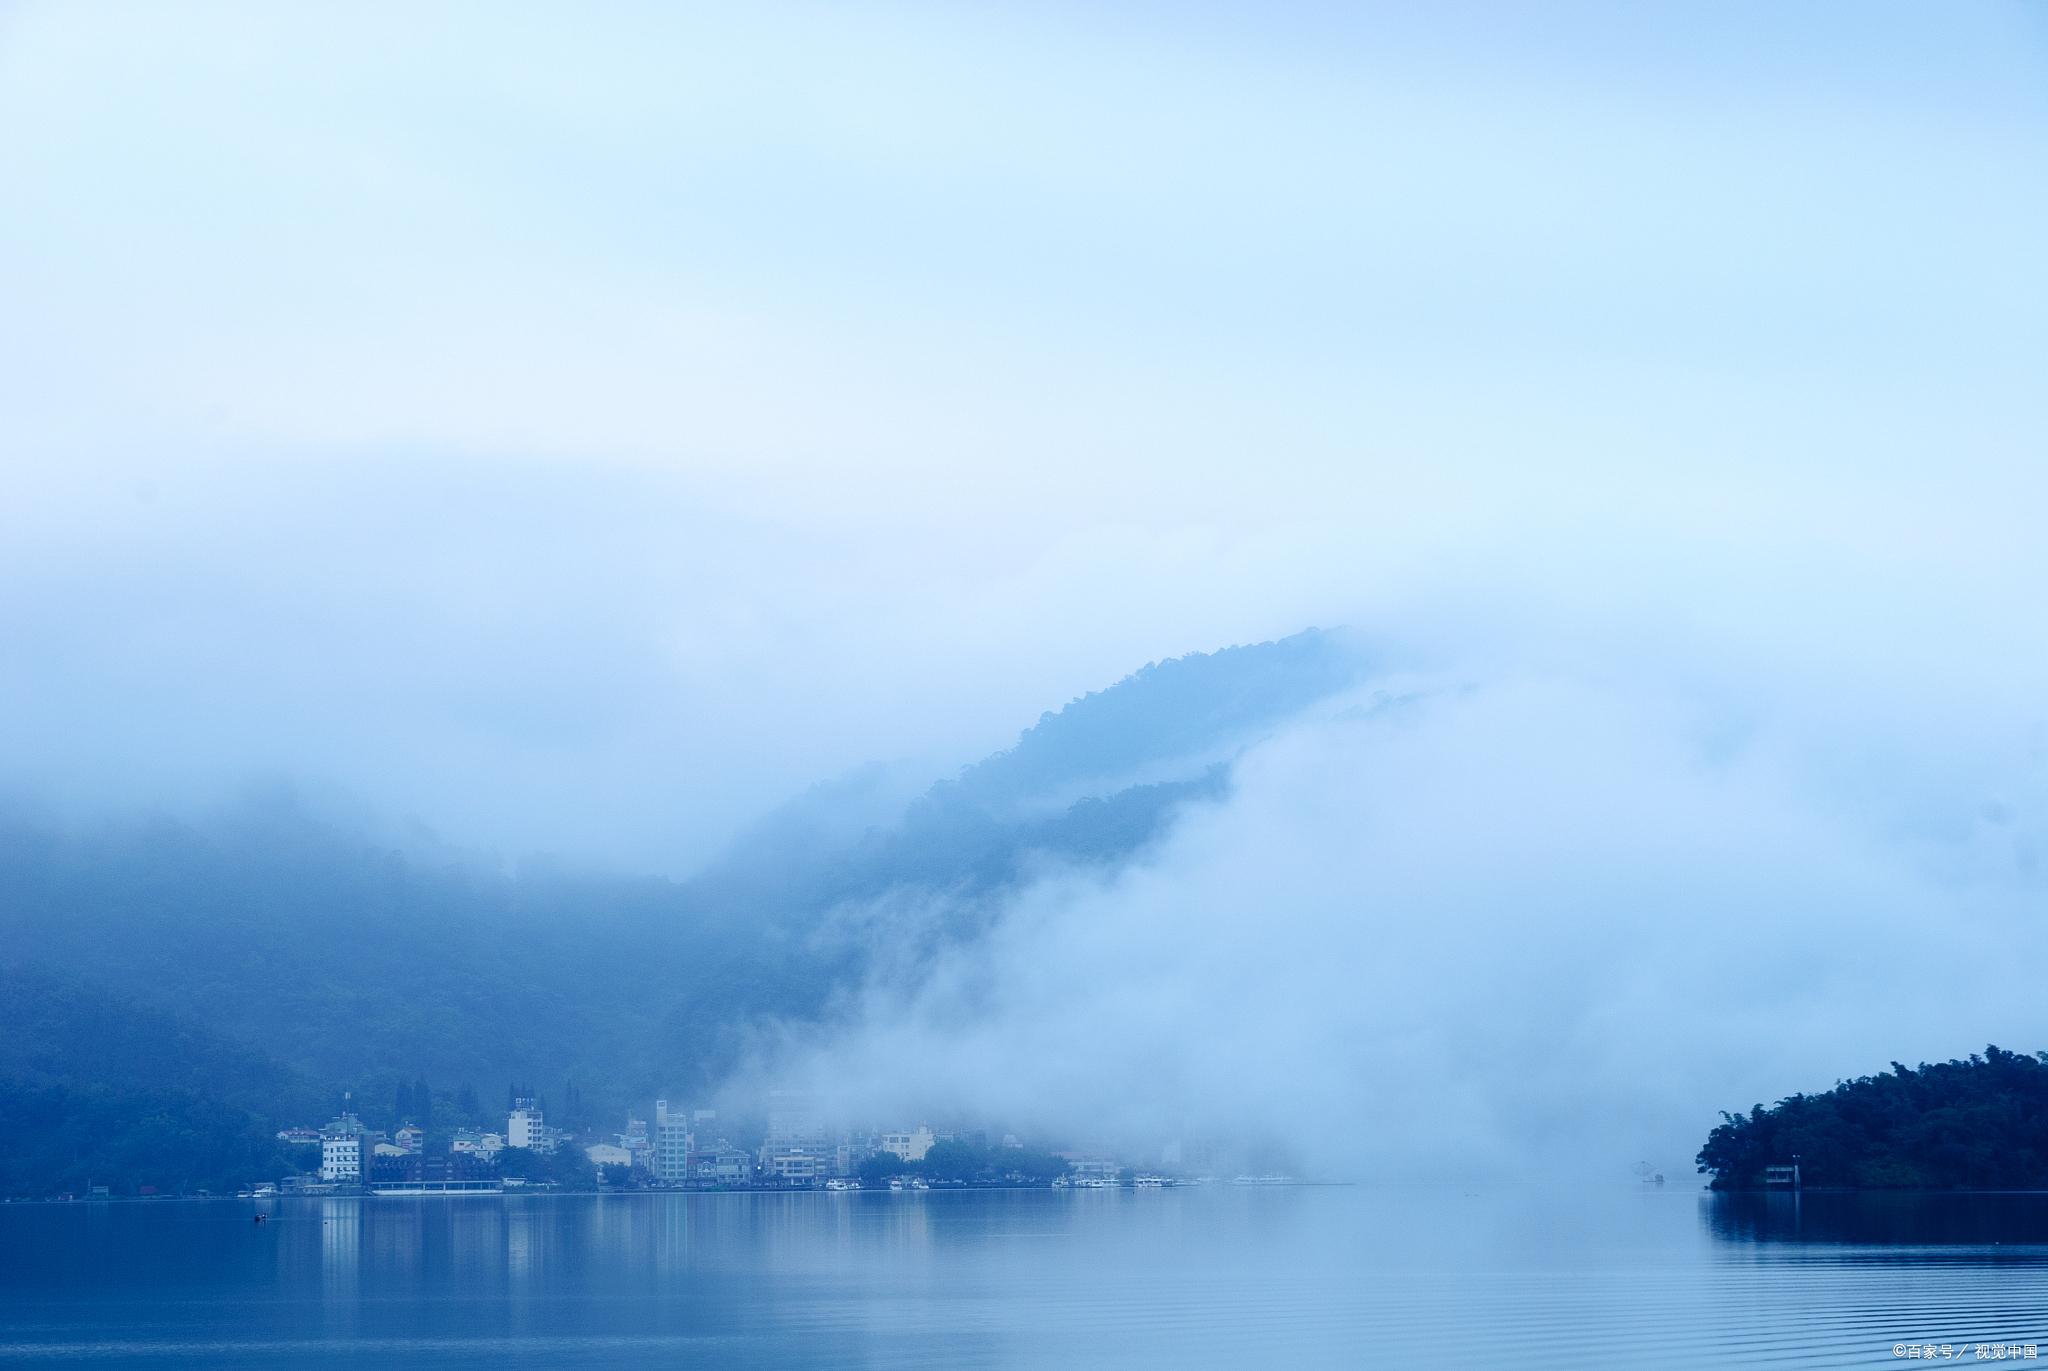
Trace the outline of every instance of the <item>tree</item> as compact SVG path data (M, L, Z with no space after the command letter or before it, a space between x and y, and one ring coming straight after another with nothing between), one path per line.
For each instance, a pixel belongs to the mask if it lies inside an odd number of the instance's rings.
M924 1175L930 1180L964 1183L981 1177L988 1167L987 1150L959 1140L945 1140L932 1144L921 1164Z
M864 1160L857 1169L858 1177L864 1187L883 1187L893 1178L914 1173L917 1169L915 1164L908 1163L894 1153L884 1151L875 1153Z
M551 1183L566 1189L594 1189L597 1182L596 1168L580 1149L566 1148L550 1153L507 1147L498 1154L500 1175L523 1178L533 1184Z
M424 1077L419 1077L412 1086L413 1106L413 1121L423 1130L430 1130L432 1125L432 1098L430 1089Z
M1896 1062L1889 1073L1842 1082L1823 1094L1794 1094L1767 1108L1759 1103L1746 1115L1724 1113L1697 1156L1698 1170L1713 1177L1713 1189L1738 1189L1763 1185L1766 1167L1798 1161L1803 1184L1829 1187L2035 1189L2048 1186L2048 1053L2028 1056L1993 1047L1967 1059L1910 1068Z
M1029 1149L1005 1148L993 1153L993 1166L1000 1178L1026 1183L1048 1184L1059 1177L1067 1175L1072 1169L1068 1162L1047 1152Z

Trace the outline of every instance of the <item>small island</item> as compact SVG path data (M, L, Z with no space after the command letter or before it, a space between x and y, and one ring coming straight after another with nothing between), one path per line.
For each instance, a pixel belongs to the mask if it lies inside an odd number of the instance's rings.
M2015 1190L2048 1189L2048 1053L2026 1055L1988 1046L1982 1055L1913 1068L1894 1062L1889 1073L1840 1082L1826 1093L1793 1095L1771 1107L1755 1106L1748 1115L1725 1114L1695 1159L1715 1190L1763 1188L1767 1169L1796 1161L1803 1186L1848 1189L1948 1189Z

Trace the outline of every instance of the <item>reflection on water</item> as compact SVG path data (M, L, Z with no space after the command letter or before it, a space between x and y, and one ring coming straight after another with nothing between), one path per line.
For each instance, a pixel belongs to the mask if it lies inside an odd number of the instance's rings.
M1721 1240L1744 1243L1866 1244L1896 1248L1917 1257L1919 1248L1933 1246L2006 1247L2038 1256L2048 1251L2048 1194L2036 1192L2001 1193L1843 1192L1810 1191L1800 1192L1714 1194L1708 1198L1701 1211L1711 1231Z
M608 1367L630 1362L752 1367L1352 1366L1374 1362L1613 1367L1892 1364L1894 1344L2048 1343L2048 1196L1706 1195L1672 1189L1438 1191L1219 1187L1206 1190L863 1195L543 1196L276 1201L260 1226L249 1203L0 1206L0 1365L354 1368L368 1361L433 1368Z

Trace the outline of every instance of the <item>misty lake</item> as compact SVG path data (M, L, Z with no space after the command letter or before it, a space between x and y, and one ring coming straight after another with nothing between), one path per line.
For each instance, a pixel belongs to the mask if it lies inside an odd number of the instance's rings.
M1896 1344L1950 1344L1969 1361L1977 1343L2048 1343L2048 1196L1710 1196L1688 1189L1441 1191L1220 1186L1166 1191L667 1195L268 1202L262 1226L251 1202L0 1205L0 1366L300 1367L925 1366L929 1367L1500 1365L1894 1365Z

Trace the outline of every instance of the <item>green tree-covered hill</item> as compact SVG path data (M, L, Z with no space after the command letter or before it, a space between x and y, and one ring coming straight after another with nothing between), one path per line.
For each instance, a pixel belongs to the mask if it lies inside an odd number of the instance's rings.
M1889 1073L1842 1082L1826 1093L1793 1095L1768 1108L1758 1104L1748 1115L1726 1114L1698 1155L1698 1167L1718 1190L1762 1186L1766 1166L1798 1163L1806 1186L1872 1188L2048 1189L2048 1054L2022 1055L1990 1046L1980 1056L1912 1068L1896 1063Z

